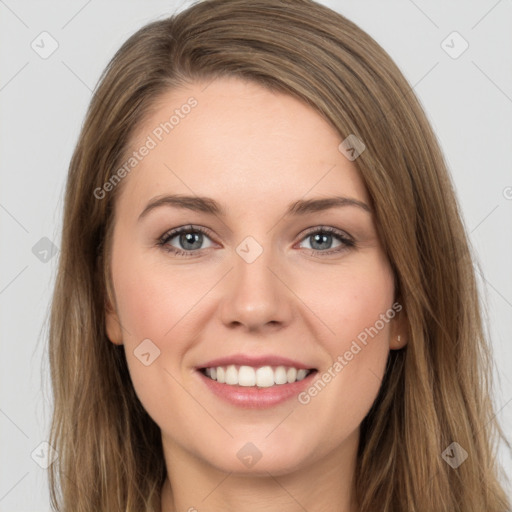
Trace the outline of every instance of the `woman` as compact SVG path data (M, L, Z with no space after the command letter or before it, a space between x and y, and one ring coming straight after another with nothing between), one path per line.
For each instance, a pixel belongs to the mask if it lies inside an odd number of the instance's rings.
M499 431L490 402L488 355L468 245L445 162L424 113L398 68L376 42L343 16L308 0L207 0L169 19L149 24L130 38L112 59L96 91L71 162L66 193L61 257L51 315L50 350L55 406L50 441L60 458L49 470L53 507L63 511L294 510L504 512L510 506L500 485L494 450Z

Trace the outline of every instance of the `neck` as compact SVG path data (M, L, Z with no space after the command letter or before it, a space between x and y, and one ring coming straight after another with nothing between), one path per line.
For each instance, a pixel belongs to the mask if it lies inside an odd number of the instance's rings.
M206 510L213 512L233 512L241 510L245 512L272 512L277 509L283 512L318 512L328 510L337 510L341 512L356 512L353 490L358 438L358 430L342 446L309 464L301 465L297 470L277 475L261 469L257 474L238 473L220 470L169 442L164 442L164 452L168 473L162 491L161 512L199 512Z

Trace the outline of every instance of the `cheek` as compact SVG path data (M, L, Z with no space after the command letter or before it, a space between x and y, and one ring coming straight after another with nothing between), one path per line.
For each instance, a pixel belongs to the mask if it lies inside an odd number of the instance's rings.
M194 306L198 300L208 289L210 281L197 278L197 269L174 266L163 267L161 264L153 265L144 260L143 255L135 256L119 260L114 277L119 316L125 328L125 343L132 344L147 338L154 340L157 344L162 343L164 338L173 338L173 346L179 343L180 337L173 335L187 324L189 316L194 317Z
M326 329L323 330L322 339L329 349L329 353L333 355L346 347L346 343L359 337L363 342L369 328L373 332L376 323L379 334L389 333L389 321L382 322L382 315L386 316L394 301L394 279L390 266L381 254L372 254L365 258L360 258L358 264L342 266L334 271L328 267L319 269L315 274L314 280L309 279L301 281L302 285L298 293L304 301L316 315Z
M142 255L130 255L130 257L119 258L115 261L113 277L119 316L123 329L123 342L129 371L136 393L150 416L160 425L172 420L170 413L162 409L162 398L164 394L166 403L180 403L183 399L183 391L179 384L183 379L180 363L193 337L197 323L196 310L193 306L212 284L194 278L182 267L164 269L160 266L149 265Z
M357 267L351 267L350 271L331 273L328 278L316 280L325 284L314 293L310 291L306 300L316 304L312 308L325 325L330 328L319 338L332 363L320 371L318 377L299 399L299 402L311 409L313 416L324 417L326 421L345 425L348 429L357 427L367 413L378 393L384 373L389 351L389 341L391 333L391 323L396 314L394 307L394 280L390 267L382 257L376 257Z

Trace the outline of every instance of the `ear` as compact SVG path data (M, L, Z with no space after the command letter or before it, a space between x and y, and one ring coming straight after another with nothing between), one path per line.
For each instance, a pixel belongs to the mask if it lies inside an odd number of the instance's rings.
M121 345L123 344L121 323L120 322L117 313L109 303L106 307L106 313L105 324L107 336L111 342L117 345Z
M400 305L400 310L395 310L397 311L395 317L391 321L390 338L389 345L391 350L396 350L401 349L407 345L409 337L409 330L408 321L406 313L401 304Z

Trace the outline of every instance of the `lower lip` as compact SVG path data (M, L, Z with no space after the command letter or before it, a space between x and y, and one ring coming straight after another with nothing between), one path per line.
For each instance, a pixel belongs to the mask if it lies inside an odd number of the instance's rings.
M262 388L256 387L247 387L236 385L229 385L217 382L204 375L201 371L197 371L200 377L207 387L216 395L233 405L245 408L268 408L282 403L293 397L297 397L304 389L310 385L312 380L317 373L313 371L302 380L291 383Z

